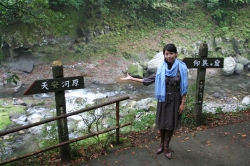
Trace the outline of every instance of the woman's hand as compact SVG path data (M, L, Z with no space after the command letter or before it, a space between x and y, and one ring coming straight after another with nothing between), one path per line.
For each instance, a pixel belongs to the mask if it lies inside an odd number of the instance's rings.
M127 76L123 78L119 78L122 80L132 80L133 77L131 76L127 73Z
M178 113L180 114L184 111L185 105L185 103L183 101L180 105Z

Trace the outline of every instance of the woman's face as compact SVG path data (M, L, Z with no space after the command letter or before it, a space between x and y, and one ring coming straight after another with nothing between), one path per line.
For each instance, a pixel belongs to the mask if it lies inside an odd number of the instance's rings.
M171 52L170 52L166 50L164 56L164 57L166 60L167 61L172 64L175 60L177 56L177 53Z

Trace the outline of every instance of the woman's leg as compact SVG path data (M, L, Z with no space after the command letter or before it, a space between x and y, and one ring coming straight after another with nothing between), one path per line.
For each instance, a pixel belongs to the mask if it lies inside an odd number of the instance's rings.
M166 130L164 129L160 129L159 132L160 130L160 135L161 139L160 146L157 152L157 154L159 154L163 152L164 150L164 142Z
M164 146L164 150L165 156L169 159L171 159L171 152L169 148L169 143L170 145L171 138L173 134L173 131L175 130L166 130L165 135Z

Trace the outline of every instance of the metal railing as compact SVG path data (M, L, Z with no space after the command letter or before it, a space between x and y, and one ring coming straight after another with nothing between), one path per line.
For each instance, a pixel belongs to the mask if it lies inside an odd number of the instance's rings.
M8 134L16 132L21 130L26 129L44 124L54 121L64 118L74 115L92 110L105 106L110 105L116 103L116 126L102 131L92 133L85 136L80 137L64 142L58 144L41 150L24 155L20 157L14 158L1 162L0 165L5 164L12 162L29 157L33 155L34 155L48 151L62 146L76 142L87 138L91 137L108 132L114 130L116 130L116 143L119 143L119 129L123 127L127 126L131 124L131 122L126 123L122 125L119 124L119 118L120 120L119 111L119 102L125 100L129 99L129 96L124 96L111 101L106 102L90 107L82 109L66 114L65 114L51 118L35 123L27 125L20 127L15 128L7 131L0 132L0 137Z

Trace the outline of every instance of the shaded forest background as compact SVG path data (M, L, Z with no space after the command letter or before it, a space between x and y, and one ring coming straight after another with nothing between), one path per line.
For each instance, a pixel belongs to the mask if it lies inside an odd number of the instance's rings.
M100 0L96 1L92 0L49 0L45 1L39 0L2 0L0 3L0 25L1 47L0 60L2 61L7 57L13 57L17 55L20 50L31 51L42 49L50 58L42 58L50 62L52 60L64 55L66 51L65 47L56 48L52 51L44 47L49 45L49 43L43 43L44 38L58 41L60 37L66 36L75 40L74 42L79 42L80 37L85 43L89 43L94 40L99 40L99 43L109 43L109 47L98 47L98 55L96 49L91 48L89 52L86 46L69 46L69 50L72 49L75 51L66 53L69 57L65 59L67 61L74 56L74 60L88 58L97 58L101 55L110 54L115 56L120 55L126 58L136 58L138 52L146 51L149 56L153 56L159 47L165 44L165 40L160 41L158 48L150 48L147 46L142 46L138 41L142 39L147 39L153 36L156 31L164 31L162 35L168 38L174 35L179 37L180 42L177 45L190 45L195 42L206 40L211 34L215 37L233 38L244 41L244 47L249 47L250 26L249 17L249 6L250 0L178 0L174 1L158 0ZM99 34L109 33L108 39ZM130 42L127 46L123 45ZM77 57L74 53L78 53Z

